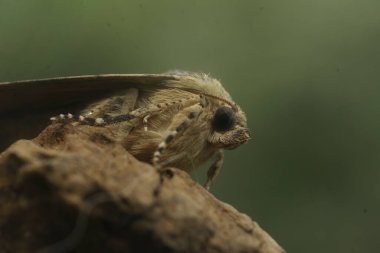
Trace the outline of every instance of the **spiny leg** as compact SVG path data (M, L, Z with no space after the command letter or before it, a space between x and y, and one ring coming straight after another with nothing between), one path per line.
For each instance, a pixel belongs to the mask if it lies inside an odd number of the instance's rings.
M175 137L181 134L186 130L202 111L203 107L201 104L196 104L186 108L175 115L172 121L172 123L169 127L170 132L166 135L164 139L158 146L156 150L153 155L152 163L157 169L161 169L162 166L160 162L161 157L163 153L167 148L170 143L175 139Z
M134 108L138 98L138 90L135 88L130 88L113 95L110 94L109 96L92 103L82 110L79 115L74 115L70 113L66 114L61 114L58 116L50 118L51 121L71 122L74 124L82 123L81 124L102 126L106 123L106 119L115 117L119 115L125 115L132 111ZM122 117L118 120L129 120L131 117Z
M204 183L204 187L208 190L209 190L211 185L213 181L219 173L222 167L224 158L224 154L222 150L221 149L217 152L215 160L209 169L207 173L207 179L205 185Z

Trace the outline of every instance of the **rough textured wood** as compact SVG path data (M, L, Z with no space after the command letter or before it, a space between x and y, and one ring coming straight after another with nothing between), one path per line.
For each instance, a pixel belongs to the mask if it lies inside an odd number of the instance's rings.
M46 129L33 141L20 140L0 155L0 252L211 252L241 252L272 253L284 252L273 239L245 214L240 213L231 206L218 200L214 196L192 180L186 172L171 168L159 173L152 166L138 161L130 155L118 144L113 141L110 133L104 129L85 126L74 127L70 125L53 124Z

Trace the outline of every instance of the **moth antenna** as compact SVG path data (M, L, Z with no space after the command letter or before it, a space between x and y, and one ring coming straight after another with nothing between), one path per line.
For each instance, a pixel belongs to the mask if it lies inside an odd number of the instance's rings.
M234 109L232 110L238 111L238 106L233 102L224 98L223 98L216 96L204 93L201 94L208 97L209 97L213 99L215 99L223 102L229 105Z

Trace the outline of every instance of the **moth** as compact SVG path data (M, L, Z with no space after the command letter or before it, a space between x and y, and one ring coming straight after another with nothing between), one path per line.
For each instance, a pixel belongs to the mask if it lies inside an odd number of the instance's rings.
M164 74L117 74L65 77L37 80L0 83L0 111L2 115L0 123L3 127L3 134L12 131L13 138L25 137L39 131L45 125L47 120L58 121L74 124L84 124L107 128L112 132L115 138L127 150L138 159L152 164L158 169L169 166L188 171L195 169L212 158L213 162L208 171L205 188L209 189L212 182L221 169L223 162L223 150L236 148L247 141L250 137L245 114L223 87L219 81L208 75L181 71L175 71Z

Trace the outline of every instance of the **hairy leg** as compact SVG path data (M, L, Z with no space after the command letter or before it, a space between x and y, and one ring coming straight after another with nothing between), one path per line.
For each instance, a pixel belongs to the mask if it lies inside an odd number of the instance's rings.
M197 118L200 113L202 112L203 108L202 104L197 103L197 104L185 108L176 114L173 119L171 124L168 129L169 133L165 136L163 140L158 146L156 150L153 155L152 163L157 169L161 169L161 165L160 160L162 155L170 144L177 136L182 134Z
M222 150L218 150L215 160L209 169L207 175L207 179L205 185L204 183L204 187L208 190L209 190L211 185L213 181L219 173L223 164L224 156L224 154Z

